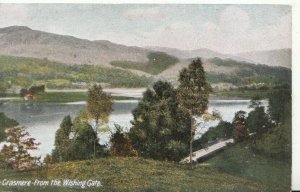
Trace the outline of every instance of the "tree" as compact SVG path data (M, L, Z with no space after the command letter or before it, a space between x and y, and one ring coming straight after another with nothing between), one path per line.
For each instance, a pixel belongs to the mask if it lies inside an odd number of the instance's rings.
M239 142L243 141L248 138L248 132L245 124L246 118L246 112L244 111L238 111L237 113L236 111L234 118L232 122L234 128L233 133L234 140L237 142Z
M45 163L46 165L47 166L54 163L55 162L52 155L48 154L47 154L43 161L44 165Z
M104 123L108 121L108 118L112 111L112 97L104 92L101 86L102 85L98 85L94 84L88 91L87 109L88 115L88 116L95 120L95 125L94 130L97 136L98 133L99 123L100 120ZM96 155L96 139L94 142L94 155Z
M60 125L60 128L56 131L55 138L55 148L52 155L55 160L60 162L68 160L69 152L69 147L71 142L70 138L73 124L70 116L68 115L69 116L65 116Z
M98 138L95 132L90 124L84 120L81 120L80 117L76 117L73 123L70 116L66 116L63 120L59 128L56 133L55 142L55 148L52 152L52 157L54 161L63 161L78 160L89 159L93 157L99 156L103 156L104 152L103 147L98 142ZM95 143L96 140L96 145Z
M23 97L28 94L30 93L26 88L22 88L20 91L20 96Z
M115 125L116 131L116 132L112 134L110 140L111 144L110 153L114 156L136 156L137 154L137 152L133 147L131 143L131 141L126 133L124 133L122 127L118 125Z
M268 113L271 118L272 122L271 126L256 142L254 147L257 151L275 158L287 160L291 160L292 150L291 151L292 143L292 138L291 131L292 133L291 111L292 113L291 104L291 90L287 88L282 89L273 90L271 95L269 97L269 102Z
M256 141L255 146L254 146L256 150L266 155L273 157L273 158L282 159L286 161L291 160L292 152L291 131L291 126L290 122L285 122L287 123L277 125L271 129L260 138Z
M5 167L11 168L15 170L24 170L29 169L38 164L40 160L40 157L34 157L30 155L29 150L36 150L40 144L41 143L36 143L34 138L28 138L29 134L24 127L18 127L14 128L7 128L6 130L7 136L6 141L9 145L5 144L0 152L0 162L2 162L3 163Z
M291 120L291 111L292 113L291 106L292 106L291 101L291 90L289 89L280 89L278 90L273 90L269 96L268 98L269 100L269 104L268 111L270 115L272 120L273 120L277 123L282 123L287 120Z
M203 68L201 59L199 58L192 61L188 68L184 68L180 73L179 78L179 86L177 92L178 99L181 107L186 110L187 110L190 115L191 119L190 128L190 139L189 143L190 147L190 164L192 161L193 139L196 129L195 121L193 116L202 116L206 112L208 105L208 101L209 93L211 89L209 85L206 81L205 72Z
M150 158L161 160L167 160L178 161L188 154L188 145L190 138L189 132L191 123L189 114L184 110L180 108L176 95L176 91L170 83L159 81L153 85L153 90L147 89L138 105L133 112L133 116L134 118L132 122L133 126L130 130L129 136L135 149L138 150L139 155Z
M1 112L0 115L0 142L4 140L7 136L5 132L5 128L12 127L14 127L18 125L19 124L16 120L8 118L5 114Z
M36 94L45 92L45 85L42 85L38 86L31 86L28 91L32 94L35 95Z
M257 134L255 135L260 135L268 130L271 126L271 123L268 114L265 113L265 108L262 106L256 106L254 110L249 113L245 123L246 123L246 127L248 128L250 132L254 132Z
M5 79L1 77L1 73L0 75L0 96L2 97L6 96L7 88L8 90L11 86L11 84L4 80Z
M96 134L91 125L90 125L85 121L75 121L74 124L74 136L71 140L68 157L69 160L81 160L94 158L98 156L103 155L103 147L97 142L98 138ZM96 145L95 143L96 140Z

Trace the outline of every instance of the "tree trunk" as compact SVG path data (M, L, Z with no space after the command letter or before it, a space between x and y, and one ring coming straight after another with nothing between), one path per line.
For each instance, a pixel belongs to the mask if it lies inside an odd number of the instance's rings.
M98 136L98 126L99 120L97 117L95 120L95 127L96 139L94 141L94 158L96 158L96 143Z
M193 118L191 115L191 128L190 135L191 133L190 137L191 135L190 142L190 161L189 161L192 166L192 157L193 151L192 147L193 139Z

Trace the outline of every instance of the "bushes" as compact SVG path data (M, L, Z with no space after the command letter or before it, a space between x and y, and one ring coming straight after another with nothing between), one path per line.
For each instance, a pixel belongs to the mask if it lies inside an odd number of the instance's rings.
M127 134L123 132L122 127L118 125L115 125L116 131L117 132L113 133L110 140L111 144L110 151L111 155L116 156L136 156L137 154L137 152L133 147L129 138Z
M291 106L291 90L287 89L279 89L270 94L269 99L269 103L268 112L270 117L273 122L270 129L265 133L260 136L256 141L253 146L257 151L269 156L280 159L289 160L291 159L292 151L292 138L291 131L292 133L291 111L292 113Z

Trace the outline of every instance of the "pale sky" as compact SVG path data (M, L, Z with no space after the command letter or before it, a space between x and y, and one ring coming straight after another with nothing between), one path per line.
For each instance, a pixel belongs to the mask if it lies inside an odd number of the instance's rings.
M196 4L192 5L172 4L155 4L151 5L123 4L108 5L102 4L0 4L0 28L15 25L27 26L33 29L38 30L72 36L92 40L108 40L116 43L134 46L159 46L176 48L188 50L206 48L223 53L235 53L259 50L265 50L287 48L291 48L291 7L286 5L204 5Z

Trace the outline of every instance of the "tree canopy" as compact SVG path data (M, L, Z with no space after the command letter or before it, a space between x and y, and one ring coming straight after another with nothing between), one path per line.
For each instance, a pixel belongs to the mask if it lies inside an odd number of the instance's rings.
M11 168L15 170L24 170L29 169L38 164L40 160L40 157L36 157L32 156L29 152L29 150L36 150L40 144L40 143L35 142L35 138L31 138L29 134L24 127L17 127L13 128L7 128L6 131L7 134L6 141L7 144L4 145L0 152L0 167Z
M191 127L190 115L184 110L179 107L176 95L176 91L170 83L159 81L154 84L153 89L149 89L144 93L142 98L137 107L133 112L134 119L132 122L133 126L130 130L129 135L132 141L133 146L137 149L139 154L144 157L162 160L171 160L178 161L186 155L188 154L188 145L190 138L190 125Z
M240 142L243 141L248 138L248 132L245 124L246 118L246 112L244 111L240 111L236 112L234 117L232 123L234 127L233 134L234 139L236 142Z
M192 61L192 63L187 67L189 68L185 68L180 72L179 79L179 83L180 83L177 91L177 95L181 106L189 110L190 114L200 116L207 110L209 93L211 90L210 86L206 81L205 73L201 59L197 59Z
M52 157L54 161L67 161L74 160L91 159L96 153L96 156L101 156L104 152L103 147L98 143L98 139L96 134L92 127L85 121L77 117L72 123L71 116L66 116L62 121L60 128L56 131L55 142L55 148L52 153ZM94 143L95 145L95 154L94 151Z
M17 126L19 123L15 120L8 117L3 113L1 111L0 116L0 142L4 140L6 137L7 136L5 132L5 128L11 128Z
M94 84L88 91L87 110L90 117L94 119L96 122L96 126L98 126L99 120L103 120L101 121L106 122L108 121L108 117L112 111L112 97L104 92L101 86L102 85L98 85ZM96 127L96 131L97 133L97 128L99 127Z

